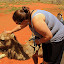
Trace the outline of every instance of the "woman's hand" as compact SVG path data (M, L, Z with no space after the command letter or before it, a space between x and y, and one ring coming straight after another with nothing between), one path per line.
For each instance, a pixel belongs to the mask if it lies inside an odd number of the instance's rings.
M4 30L6 31L3 32L10 34L20 30L21 29L21 25L17 25L16 27L9 31Z

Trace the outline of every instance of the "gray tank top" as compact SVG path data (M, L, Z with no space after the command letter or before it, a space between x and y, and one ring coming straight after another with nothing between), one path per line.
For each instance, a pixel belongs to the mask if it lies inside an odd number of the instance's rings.
M46 19L45 20L46 23L51 32L52 32L53 36L51 40L49 41L54 42L58 42L64 40L64 25L56 18L58 17L56 17L52 14L51 13L44 10L37 10L33 15L31 19L31 22L32 28L30 27L31 30L36 36L41 37L43 36L41 35L35 31L34 26L33 28L32 20L34 16L37 16L35 15L42 13L40 14L44 14ZM30 26L30 25L29 24L29 26Z

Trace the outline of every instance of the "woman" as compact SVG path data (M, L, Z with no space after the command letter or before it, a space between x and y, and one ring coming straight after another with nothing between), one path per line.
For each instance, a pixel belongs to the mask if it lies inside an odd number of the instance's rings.
M30 10L28 9L30 8L26 7L23 6L21 10L18 10L14 12L13 16L13 20L14 20L16 24L17 24L19 25L12 30L11 31L7 31L7 33L12 33L24 28L24 26L25 28L28 24L31 30L36 36L37 37L38 37L40 38L35 40L35 41L37 45L42 43L43 53L43 57L44 61L48 64L60 64L61 59L63 50L64 38L64 27L62 23L52 14L49 12L42 10Z

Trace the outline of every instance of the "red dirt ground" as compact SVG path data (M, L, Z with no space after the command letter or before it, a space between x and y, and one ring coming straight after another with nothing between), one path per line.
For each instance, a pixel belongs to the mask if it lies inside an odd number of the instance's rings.
M17 26L12 19L12 17L13 13L6 14L2 13L0 13L0 33L1 33L5 30L11 30L16 26ZM27 27L15 33L14 33L17 38L17 39L20 43L25 44L26 42L24 41L27 41L31 35L31 32L28 26ZM52 11L51 10L47 10L49 11L53 13L55 15L57 15L58 11L57 13L54 9L58 6L57 5L51 4L35 3L32 3L32 5L27 4L29 5L25 5L27 6L31 9L42 9L47 8L51 9L52 7ZM32 58L28 60L23 61L21 60L22 61L11 59L9 59L6 57L2 59L0 59L0 64L34 64L33 60L32 59ZM37 64L39 64L44 60L41 58L40 57L38 61L40 62ZM13 5L16 7L21 7L23 5ZM56 12L52 12L53 10ZM11 4L10 6L12 6ZM0 10L1 10L1 9L0 8ZM64 13L64 12L63 11L63 13Z

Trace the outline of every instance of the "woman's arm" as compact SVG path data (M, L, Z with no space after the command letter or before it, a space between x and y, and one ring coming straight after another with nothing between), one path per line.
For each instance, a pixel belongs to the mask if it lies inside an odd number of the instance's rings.
M37 15L33 18L32 23L33 21L33 25L36 31L44 37L38 40L35 40L35 41L38 45L40 40L40 43L44 43L50 40L52 37L53 36L46 23L45 22L45 16L42 14L38 14L40 15Z
M28 25L26 24L23 25L23 24L20 25L18 25L10 31L6 31L6 33L13 33L18 31L22 29Z
M24 28L28 25L28 20L24 20L21 24L17 25L15 28L10 31L6 31L6 33L13 33L20 30Z
M6 31L6 33L13 33L20 30L21 29L21 25L17 25L15 28L10 31Z

